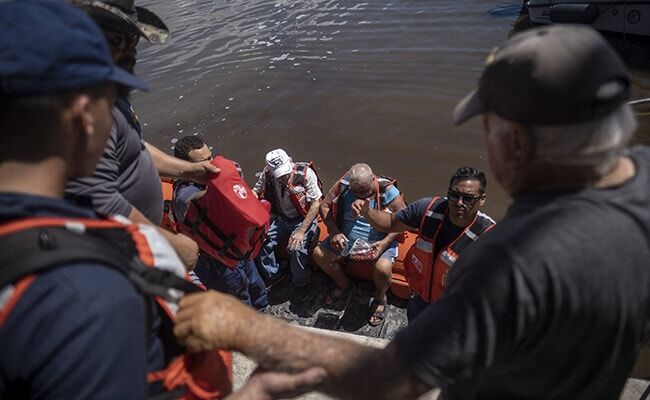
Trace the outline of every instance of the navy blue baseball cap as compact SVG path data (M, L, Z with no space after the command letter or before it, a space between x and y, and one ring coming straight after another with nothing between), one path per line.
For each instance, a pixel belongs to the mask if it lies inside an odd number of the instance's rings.
M0 2L0 93L10 95L36 95L53 94L90 86L105 81L110 81L122 86L143 90L147 90L147 84L114 64L107 46L104 35L90 17L81 10L60 0L10 0Z

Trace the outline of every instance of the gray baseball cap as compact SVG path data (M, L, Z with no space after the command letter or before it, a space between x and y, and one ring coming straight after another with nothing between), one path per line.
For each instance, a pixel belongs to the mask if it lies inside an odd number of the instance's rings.
M478 87L457 104L453 114L454 125L459 125L473 116L488 112L493 112L506 119L528 125L553 125L579 123L603 117L617 109L629 97L629 76L623 62L615 51L596 30L584 25L552 25L528 30L512 37L501 47L493 50L479 79Z

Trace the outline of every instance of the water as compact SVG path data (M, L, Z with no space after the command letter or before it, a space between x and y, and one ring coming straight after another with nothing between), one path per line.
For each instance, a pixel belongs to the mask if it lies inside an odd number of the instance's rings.
M469 165L488 171L480 123L476 120L454 129L450 115L457 101L473 88L489 50L511 35L522 5L516 1L452 0L364 1L322 0L227 1L200 0L150 1L140 2L158 14L172 30L172 37L166 45L152 46L141 42L137 73L150 81L152 92L135 95L134 101L145 127L144 138L169 152L175 139L188 134L197 134L221 153L240 162L251 185L255 172L262 169L265 152L281 146L297 160L315 160L326 186L330 185L354 162L368 162L376 172L397 177L407 200L445 192L450 175L458 166ZM631 60L634 70L633 98L650 97L650 72L644 69L649 62L643 52ZM489 177L487 211L496 217L502 216L509 200ZM649 141L650 117L643 115L640 141Z

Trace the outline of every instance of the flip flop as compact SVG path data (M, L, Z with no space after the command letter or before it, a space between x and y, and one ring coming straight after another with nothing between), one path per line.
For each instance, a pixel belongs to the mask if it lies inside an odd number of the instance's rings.
M383 300L378 300L374 298L370 300L369 307L370 316L368 322L369 325L374 327L380 325L384 320L386 316L386 308L387 302L385 296ZM382 310L379 310L379 306L383 306Z
M334 304L346 295L350 289L352 283L348 283L347 287L343 288L337 285L334 289L327 294L325 301L326 305L330 306Z

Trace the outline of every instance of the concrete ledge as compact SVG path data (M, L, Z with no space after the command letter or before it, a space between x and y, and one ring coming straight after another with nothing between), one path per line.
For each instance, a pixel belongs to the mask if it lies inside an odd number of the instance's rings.
M237 388L241 387L251 373L255 370L256 364L244 356L238 353L233 353L233 363L234 387ZM389 340L350 334L343 332L301 327L316 333L337 337L357 342L367 346L382 347L386 346ZM648 388L650 381L635 379L628 379L627 383L619 400L639 400L646 389ZM310 393L296 398L303 400L327 400L332 399L331 397L318 393ZM439 390L434 390L419 398L419 400L436 400L439 394Z

